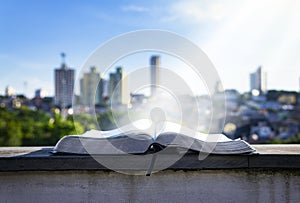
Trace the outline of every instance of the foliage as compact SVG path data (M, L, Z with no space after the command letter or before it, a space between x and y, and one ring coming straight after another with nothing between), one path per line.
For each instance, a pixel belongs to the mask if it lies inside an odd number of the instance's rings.
M0 108L0 146L30 146L53 145L63 136L69 134L74 134L75 131L73 122L69 120L64 120L59 114L55 114L53 119L49 114L41 111L35 111L27 108L23 108L10 110L4 108Z
M86 131L89 130L93 129L97 129L96 122L95 124L93 117L88 114L84 114L76 115L76 117L75 121L73 116L70 116L66 119L69 121L73 123L74 123L75 130L75 134L81 134Z
M0 146L46 146L55 145L60 138L66 135L81 134L86 131L93 129L110 130L116 128L115 117L119 123L122 122L126 123L128 119L124 113L120 112L115 112L109 111L99 114L95 117L88 114L83 114L77 115L75 121L72 115L64 119L60 114L54 113L51 115L42 111L36 110L32 110L28 108L13 109L11 110L0 107ZM300 133L296 136L285 140L276 139L268 142L272 144L300 144ZM121 117L122 121L118 120Z
M97 116L97 120L99 124L99 128L102 130L110 130L116 128L112 113L110 110L109 112L101 114Z
M277 139L270 141L270 144L300 144L300 134L297 135L288 139L283 140Z
M288 91L280 90L282 91L274 90L269 90L267 93L266 98L267 96L267 100L272 101L277 101L285 103L292 103L290 102L285 102L283 101L288 100L292 99L289 97L292 97L297 98L299 95L300 94L294 91Z
M115 128L114 119L111 111L99 114L94 119L91 115L85 114L77 115L75 121L72 115L64 119L59 113L49 114L39 110L32 110L28 108L13 109L11 110L4 108L0 108L0 146L46 146L55 145L60 138L66 135L70 135L81 134L88 130L94 129L109 130Z

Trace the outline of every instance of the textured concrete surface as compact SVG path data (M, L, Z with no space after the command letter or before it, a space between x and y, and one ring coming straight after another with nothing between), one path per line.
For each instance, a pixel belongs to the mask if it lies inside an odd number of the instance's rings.
M120 174L115 172L101 171L65 171L49 172L45 171L39 172L4 172L0 173L0 202L173 202L171 203L180 202L299 202L300 198L300 172L295 170L214 170L182 171L168 170L156 173L149 177L143 176L132 176Z
M188 153L177 162L166 170L155 173L150 176L133 176L121 174L107 169L89 156L59 155L50 154L52 147L38 147L0 148L0 202L144 202L219 202L300 202L300 145L254 145L259 154L237 155L211 155L200 161L197 153ZM122 160L128 161L130 159L119 156L99 156L98 159L107 159L118 162L122 168ZM132 160L133 163L142 162L147 169L150 161L140 154L136 159ZM164 162L176 153L159 156L157 163Z

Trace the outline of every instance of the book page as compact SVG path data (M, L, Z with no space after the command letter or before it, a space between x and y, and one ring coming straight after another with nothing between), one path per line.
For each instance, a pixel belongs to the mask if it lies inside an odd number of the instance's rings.
M150 136L153 137L153 132L148 132L147 127L151 125L152 124L150 120L146 119L140 119L142 120L135 121L125 126L120 127L116 129L107 131L101 131L93 129L88 131L81 135L81 136L93 138L112 138L126 135L130 136L140 134L145 134Z
M207 142L222 142L233 141L229 138L222 134L208 134L199 132L187 127L174 122L167 121L159 123L154 124L150 119L142 119L133 122L128 125L120 127L120 128L108 131L104 131L92 130L88 131L81 136L97 138L110 138L127 135L130 136L135 136L140 133L141 134L146 134L152 137L153 139L159 136L160 134L168 132L171 133L178 133L183 134L192 138Z
M207 134L196 131L185 126L181 125L177 123L171 122L164 122L164 126L160 128L161 130L157 133L159 137L159 134L167 133L179 133L195 139L197 139L206 142L226 142L231 141L233 140L227 137L223 134Z

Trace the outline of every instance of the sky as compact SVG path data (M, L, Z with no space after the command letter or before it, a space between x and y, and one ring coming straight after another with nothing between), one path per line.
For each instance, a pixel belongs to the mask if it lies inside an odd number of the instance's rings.
M243 92L249 90L249 74L257 69L261 64L267 73L267 83L268 89L282 89L299 91L300 49L300 1L292 0L179 0L126 1L114 0L109 1L87 0L42 0L0 0L0 94L4 94L5 87L9 85L15 89L17 93L23 93L32 98L36 89L44 88L51 97L54 91L54 68L59 67L61 62L60 53L65 51L67 64L75 68L78 73L86 60L99 46L112 38L127 32L144 29L161 29L176 33L190 40L199 46L211 60L219 74L224 88L229 89L233 88ZM149 65L147 60L144 65Z

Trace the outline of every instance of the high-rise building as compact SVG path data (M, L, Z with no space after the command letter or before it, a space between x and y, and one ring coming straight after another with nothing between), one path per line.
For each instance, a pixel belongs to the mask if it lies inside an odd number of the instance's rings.
M10 86L7 86L5 90L5 95L8 96L12 96L16 94L15 90Z
M128 104L130 100L129 98L128 87L128 83L126 75L123 70L122 67L117 67L115 73L110 73L109 84L109 97L112 104L118 104L116 105L124 104Z
M267 82L266 73L260 65L258 68L255 73L254 72L250 74L250 89L251 91L255 90L259 91L260 95L261 93L265 93L267 90Z
M37 89L35 92L35 98L42 98L46 97L47 93L44 89Z
M91 67L89 73L84 73L84 74L80 82L80 92L81 96L82 104L86 106L90 106L99 105L103 104L103 81L99 72L97 72L96 67Z
M156 89L160 82L160 76L159 72L160 66L160 56L152 56L150 59L150 64L151 86L151 96L154 96L156 92Z
M65 62L65 55L63 52L61 55L62 59L62 63L60 68L55 69L55 99L54 104L62 108L66 108L72 105L73 92L74 88L74 77L75 71L67 66Z

